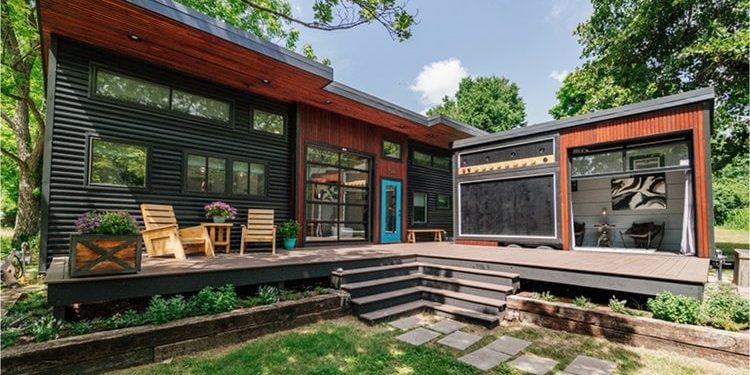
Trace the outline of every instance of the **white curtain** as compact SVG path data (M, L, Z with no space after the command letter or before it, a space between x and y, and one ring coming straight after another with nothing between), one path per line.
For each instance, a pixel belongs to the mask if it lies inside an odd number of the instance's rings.
M681 249L680 251L681 255L690 256L694 256L696 252L695 250L694 215L694 203L693 196L692 175L690 171L685 171L685 191L682 229L681 244Z

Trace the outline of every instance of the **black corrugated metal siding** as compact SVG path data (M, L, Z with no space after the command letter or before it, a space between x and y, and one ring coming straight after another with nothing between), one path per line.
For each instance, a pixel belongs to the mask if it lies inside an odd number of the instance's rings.
M451 157L451 151L439 149L415 142L410 142L409 147L408 170L408 193L407 198L408 228L439 228L444 229L448 232L449 236L453 236L453 220L452 207L454 203L452 195L452 175L451 171L442 170L414 165L413 160L414 150L434 155L445 156ZM427 193L428 198L427 219L427 223L413 223L413 192L420 192ZM451 209L437 209L437 193L450 195L452 203ZM421 236L426 239L431 239L431 236Z
M289 219L292 214L291 178L295 124L293 108L264 100L139 62L129 60L71 42L61 40L58 47L51 158L49 212L46 229L48 257L68 253L69 234L74 230L74 218L88 210L128 210L142 226L139 207L142 202L174 205L180 226L185 227L204 222L203 206L211 201L223 200L237 208L239 213L233 228L233 251L239 248L240 223L245 222L248 208L275 208L277 223ZM233 99L233 126L208 123L172 114L115 103L89 97L90 69L92 62L198 94ZM267 197L234 197L183 192L184 155L186 151L267 163ZM148 189L140 189L86 186L88 140L91 136L121 140L149 146ZM253 107L287 114L286 136L279 136L250 130L250 115Z

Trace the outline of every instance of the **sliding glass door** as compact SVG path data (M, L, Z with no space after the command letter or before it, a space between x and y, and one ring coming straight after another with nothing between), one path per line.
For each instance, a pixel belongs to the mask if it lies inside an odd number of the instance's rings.
M311 145L306 151L305 192L305 230L306 240L310 242L333 241L363 241L369 239L370 194L371 183L370 179L371 159L365 156Z

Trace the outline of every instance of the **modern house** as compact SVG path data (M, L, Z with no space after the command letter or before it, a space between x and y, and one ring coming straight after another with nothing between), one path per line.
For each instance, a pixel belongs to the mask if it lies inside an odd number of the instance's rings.
M711 178L710 133L714 94L713 89L707 88L495 134L456 141L453 146L457 168L455 189L456 205L454 226L457 241L463 243L494 245L503 244L544 245L552 248L598 250L604 247L630 251L665 251L707 258L714 247Z
M486 134L480 130L442 116L426 117L334 81L333 69L168 0L42 0L39 5L47 87L48 113L43 181L42 260L66 254L75 218L87 210L125 210L140 218L139 203L172 204L182 227L205 221L203 205L221 199L239 209L238 223L246 220L247 208L273 208L277 223L294 218L302 224L302 246L347 242L384 243L404 241L407 226L452 230L451 141ZM234 249L239 247L239 229L234 230Z

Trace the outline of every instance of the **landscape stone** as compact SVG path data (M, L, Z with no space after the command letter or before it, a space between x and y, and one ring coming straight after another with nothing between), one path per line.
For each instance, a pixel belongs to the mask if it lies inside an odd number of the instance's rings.
M506 354L494 351L494 350L484 347L459 358L459 361L466 363L484 371L489 370L510 359L511 357Z
M545 374L552 370L557 365L557 361L550 359L536 356L524 355L519 357L508 363L511 366L525 372L537 375Z
M403 330L410 330L424 325L423 321L420 317L416 316L412 316L399 319L390 323L390 325L396 328Z
M512 337L508 336L503 336L488 345L490 349L508 354L514 356L527 347L532 344L530 342Z
M481 339L481 336L476 335L459 331L456 331L438 341L438 343L460 350L464 350L472 345Z
M617 365L616 363L587 356L579 355L565 368L565 372L576 375L609 375L616 369Z
M417 346L421 345L434 339L440 335L439 333L423 328L418 328L413 330L396 337L398 340Z
M462 323L449 319L445 319L428 327L432 330L446 334L453 332L466 327L466 324Z

